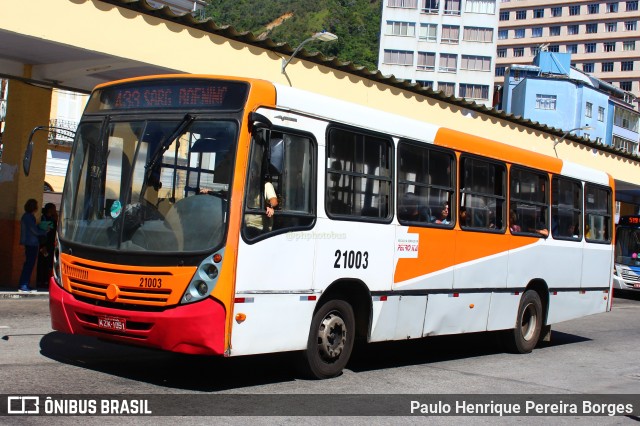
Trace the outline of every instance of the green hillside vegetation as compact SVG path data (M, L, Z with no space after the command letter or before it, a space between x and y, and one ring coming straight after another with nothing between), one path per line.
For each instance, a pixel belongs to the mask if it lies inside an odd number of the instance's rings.
M316 32L324 30L334 33L339 37L338 41L327 43L316 42L305 45L305 49L312 51L320 51L325 55L333 57L375 70L377 66L381 12L381 0L267 0L259 1L237 0L210 0L205 12L217 25L230 25L239 31L249 31L258 37L270 38L276 42L286 42L293 48Z

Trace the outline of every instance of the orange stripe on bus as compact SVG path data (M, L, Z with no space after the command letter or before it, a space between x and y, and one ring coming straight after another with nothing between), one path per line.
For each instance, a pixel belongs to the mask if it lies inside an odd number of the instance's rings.
M510 163L522 165L544 171L555 173L560 173L562 168L562 160L538 153L465 133L445 128L440 128L437 133L434 142L436 145L453 149L459 151L475 154ZM540 143L553 143L541 138Z

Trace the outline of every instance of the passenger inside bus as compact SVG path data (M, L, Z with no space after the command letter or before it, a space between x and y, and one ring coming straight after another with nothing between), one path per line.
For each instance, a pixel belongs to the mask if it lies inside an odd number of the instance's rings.
M421 207L419 197L412 192L408 192L403 195L398 211L398 216L400 220L414 222L429 222L431 217L430 210L426 207Z
M449 204L450 203L446 202L442 205L442 207L439 213L434 219L434 223L439 224L450 224L449 211Z

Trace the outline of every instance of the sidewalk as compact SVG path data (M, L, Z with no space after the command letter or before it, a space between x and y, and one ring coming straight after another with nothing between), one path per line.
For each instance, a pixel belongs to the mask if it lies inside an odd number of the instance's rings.
M48 298L49 294L48 289L40 289L36 292L32 292L28 293L19 292L17 288L0 287L0 299L11 299L34 298Z

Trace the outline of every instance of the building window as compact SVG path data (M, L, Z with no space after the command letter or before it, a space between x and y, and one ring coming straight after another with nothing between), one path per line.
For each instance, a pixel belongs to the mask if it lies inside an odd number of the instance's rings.
M464 27L463 40L473 42L484 42L489 43L493 42L493 28L471 27Z
M499 40L503 40L508 39L508 30L498 30L498 38Z
M632 1L627 1L626 4L626 11L637 11L638 9L638 1L636 0Z
M505 76L505 67L503 66L497 66L495 69L495 76L499 77L504 76Z
M578 48L577 44L573 44L569 45L566 45L566 51L567 53L576 54L578 53Z
M596 23L592 23L590 24L586 24L586 33L588 34L597 33L597 28L598 24Z
M445 0L445 5L444 14L447 15L460 15L461 7L460 9L461 4L461 0Z
M497 57L503 58L507 57L507 49L505 48L498 48L497 51Z
M633 71L634 67L634 61L622 61L621 64L621 71Z
M620 84L620 88L624 91L632 91L632 81L621 81Z
M490 71L491 65L491 57L480 56L466 55L461 55L461 62L460 69L470 70L475 71Z
M633 41L624 41L623 44L623 51L634 51L635 49L635 41L631 40Z
M416 80L416 84L417 84L421 87L427 89L433 89L433 81L420 80Z
M551 26L553 27L549 27L549 35L552 36L559 36L560 34L560 26Z
M636 31L637 29L637 21L626 21L625 24L625 31Z
M500 11L499 16L499 20L502 21L508 21L510 18L510 12L508 11Z
M617 23L613 22L615 23L607 23L606 26L606 32L617 32Z
M612 142L614 148L633 154L637 154L638 150L638 145L636 142L614 135L613 134Z
M536 94L536 109L551 110L556 110L557 95L552 95Z
M531 29L531 37L533 38L542 37L543 33L543 29L540 27L535 27Z
M557 53L561 50L559 48L560 46L556 44L557 45L552 45L548 46L548 50L549 52L553 52Z
M516 20L522 20L526 19L526 10L520 10L516 11Z
M551 13L553 17L561 17L562 15L562 7L552 7L551 9Z
M421 24L420 27L419 39L422 41L437 42L437 24Z
M514 34L514 38L524 38L525 36L525 29L515 29Z
M583 67L583 71L587 73L593 73L594 71L594 64L592 63L585 63L581 66Z
M601 65L601 71L604 72L613 72L614 67L614 63L612 62L603 62Z
M518 48L513 48L513 56L516 57L523 57L524 55L524 47L516 47Z
M469 84L465 84L461 83L459 86L459 97L467 99L488 100L489 96L489 86L485 85Z
M460 27L451 25L442 25L441 36L441 43L448 44L459 44L459 35Z
M602 122L604 121L604 117L605 109L604 107L598 107L598 121Z
M591 4L587 6L588 8L588 14L598 14L599 12L599 4Z
M580 15L580 5L571 5L573 6L569 6L569 15L572 16Z
M618 11L618 2L613 2L611 3L607 3L606 8L607 13L617 13Z
M413 65L413 61L414 51L390 50L385 49L384 54L384 63L387 64L406 65L411 66Z
M575 35L579 34L579 25L575 24L577 25L568 25L567 28L567 34L570 35Z
M614 42L605 42L606 43L603 43L605 53L606 52L614 52L616 43Z
M400 8L410 8L415 9L417 6L417 0L388 0L388 5L389 7Z
M585 53L595 53L596 51L596 43L585 43Z
M438 90L442 92L445 96L453 96L455 93L455 83L449 82L438 82Z
M409 22L387 21L387 25L386 34L389 35L402 36L406 36L415 37L415 23Z
M585 115L587 118L591 118L592 116L593 104L590 102L586 102L585 109Z
M435 62L436 54L433 52L418 52L418 60L417 69L425 71L435 71Z
M535 56L539 53L540 49L539 46L534 46L530 47L530 56L536 57Z
M471 13L494 14L496 13L496 0L467 0L465 3L465 12Z
M439 0L422 0L422 4L421 11L422 13L433 14L438 14L439 8Z
M455 73L457 68L457 54L440 53L439 71L446 72Z
M534 9L533 12L533 17L536 18L543 18L544 16L544 9L540 8L538 9Z
M616 106L614 110L614 125L636 133L638 132L638 121L640 117L636 111L624 109Z

